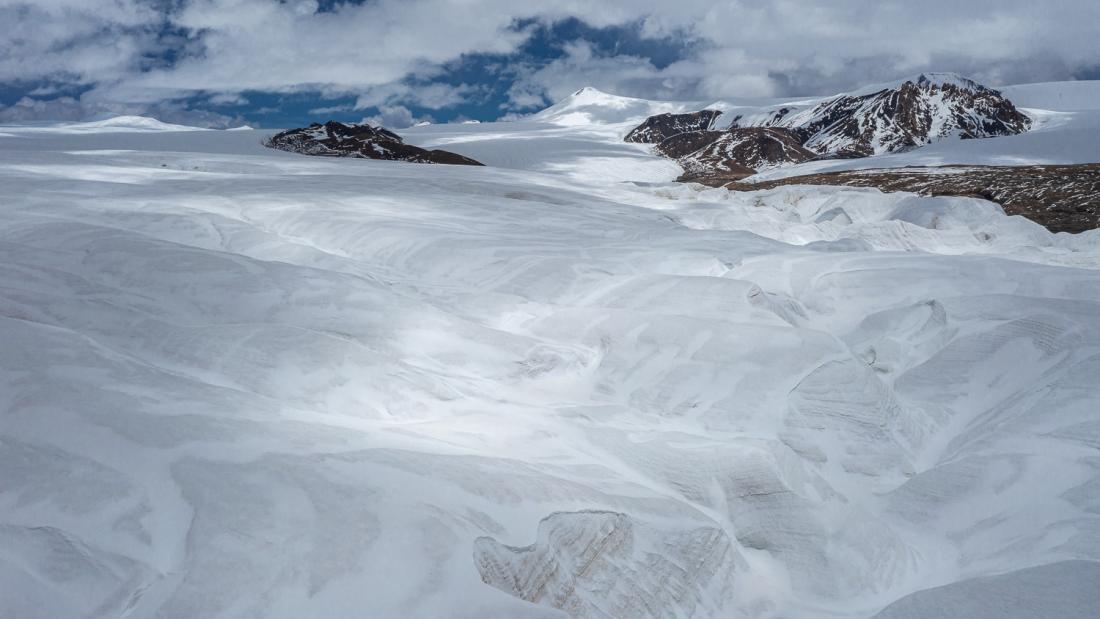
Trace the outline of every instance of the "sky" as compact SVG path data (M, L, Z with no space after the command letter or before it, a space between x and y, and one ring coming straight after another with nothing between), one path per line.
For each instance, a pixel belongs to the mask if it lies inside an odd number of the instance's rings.
M169 122L208 126L291 127L331 119L404 127L420 121L492 120L527 115L587 85L615 94L655 99L696 100L825 95L930 71L955 71L989 85L1100 78L1100 0L828 0L85 0L0 0L0 123L96 119L125 114L147 115Z

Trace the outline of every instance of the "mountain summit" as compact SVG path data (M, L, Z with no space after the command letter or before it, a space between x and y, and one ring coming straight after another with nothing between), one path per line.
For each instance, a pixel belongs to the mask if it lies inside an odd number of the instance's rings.
M694 109L695 103L662 101L656 101L610 94L591 87L585 87L576 91L547 108L533 115L535 120L562 125L585 125L593 123L602 124L631 122L636 123L656 114L688 112Z
M658 144L655 152L678 159L690 178L745 176L764 168L805 161L813 157L842 158L862 157L907 150L945 139L968 139L1019 134L1029 129L1032 122L998 91L954 73L927 73L908 79L867 87L853 92L816 100L762 108L719 105L727 110L705 109L675 114L652 115L625 136L625 141ZM744 132L754 128L772 128L786 133ZM687 152L689 145L697 150Z
M764 116L734 117L729 126L777 126L791 129L800 136L807 148L820 154L863 156L906 150L947 138L981 138L1022 133L1030 127L1030 120L999 92L967 78L948 73L930 73L887 85L836 96L801 109L782 107L765 112Z

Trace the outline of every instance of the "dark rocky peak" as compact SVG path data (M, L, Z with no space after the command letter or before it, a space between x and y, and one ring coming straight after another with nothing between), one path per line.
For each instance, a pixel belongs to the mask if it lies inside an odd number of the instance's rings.
M922 73L914 80L906 80L922 88L945 87L949 86L953 88L974 91L974 92L983 91L997 92L982 85L975 81L953 73Z
M911 79L871 87L805 104L789 104L775 108L739 109L738 114L729 121L729 128L772 127L789 129L807 149L820 155L834 157L866 156L911 149L943 139L970 139L1019 134L1030 129L1031 121L999 92L966 78L951 73L926 73ZM628 134L627 142L659 142L676 134L693 130L711 129L717 114L710 109L690 114L665 114L651 117Z
M776 110L760 124L790 128L802 138L806 147L820 154L853 155L871 155L907 150L947 138L971 139L1018 134L1030 129L1030 120L999 92L953 74L930 74L878 88L827 99L808 109L789 114L787 108Z
M817 154L803 147L797 134L787 128L763 127L735 128L724 131L699 131L680 134L666 139L654 148L657 153L676 159L684 170L681 180L689 180L713 184L717 181L727 182L747 177L761 170L788 164L798 163L815 158Z
M398 134L381 127L375 127L368 124L346 124L335 121L330 121L323 124L313 123L309 127L286 130L273 136L264 142L265 146L280 150L315 156L346 157L405 161L410 162L467 165L484 165L472 159L445 150L429 150L406 144Z
M335 121L329 121L323 124L313 123L308 129L320 137L320 131L324 131L325 139L338 140L356 140L360 141L371 140L393 141L403 144L403 139L397 134L382 127L375 127L368 124L346 124Z
M702 110L697 112L678 114L665 113L649 117L640 125L627 134L624 141L638 143L659 143L666 139L683 133L709 130L722 112L717 110Z

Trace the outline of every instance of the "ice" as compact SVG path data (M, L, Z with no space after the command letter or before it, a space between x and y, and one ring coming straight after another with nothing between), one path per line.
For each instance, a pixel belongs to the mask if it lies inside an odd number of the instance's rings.
M485 169L307 157L263 148L264 131L83 131L0 127L0 188L0 616L36 617L800 617L1072 615L1094 608L1100 548L1100 235L1056 235L976 198L928 198L850 188L790 187L745 194L674 183L676 164L620 140L634 120L665 105L584 91L542 116L509 123L427 125L406 130L408 143L445 148L486 162ZM953 142L959 152L996 139Z

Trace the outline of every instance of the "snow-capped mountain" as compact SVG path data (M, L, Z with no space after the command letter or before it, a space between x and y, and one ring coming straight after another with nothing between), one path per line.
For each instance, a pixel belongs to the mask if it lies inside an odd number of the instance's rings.
M533 120L569 126L589 126L593 124L609 124L629 122L637 123L651 116L662 114L690 112L700 104L693 102L657 101L617 95L601 91L593 87L584 87L532 116Z
M429 150L406 144L399 135L381 127L374 127L368 124L346 124L334 121L330 121L323 124L314 123L308 127L283 131L266 140L265 145L271 148L308 155L338 157L347 157L405 161L415 163L426 163L472 165L483 165L473 159L443 150Z
M861 157L908 150L949 138L967 139L1014 135L1028 130L1032 121L997 91L955 74L933 73L888 84L882 84L823 99L755 109L725 104L714 106L727 110L704 109L696 112L653 115L625 135L626 142L657 143L672 139L672 145L655 148L655 152L678 159L688 179L708 175L726 178L730 171L758 171L785 164L800 163L818 156L840 158ZM753 132L737 134L738 129L774 128L784 133ZM700 152L690 158L683 148L694 145ZM710 130L725 125L727 136ZM744 146L754 140L756 147Z
M751 115L734 115L729 121L729 127L754 126L773 126L789 128L798 134L807 148L821 154L852 155L866 156L911 149L940 140L952 138L968 139L1019 134L1028 129L1032 122L999 92L954 74L932 73L890 84L866 88L854 93L839 95L800 109L785 106Z

